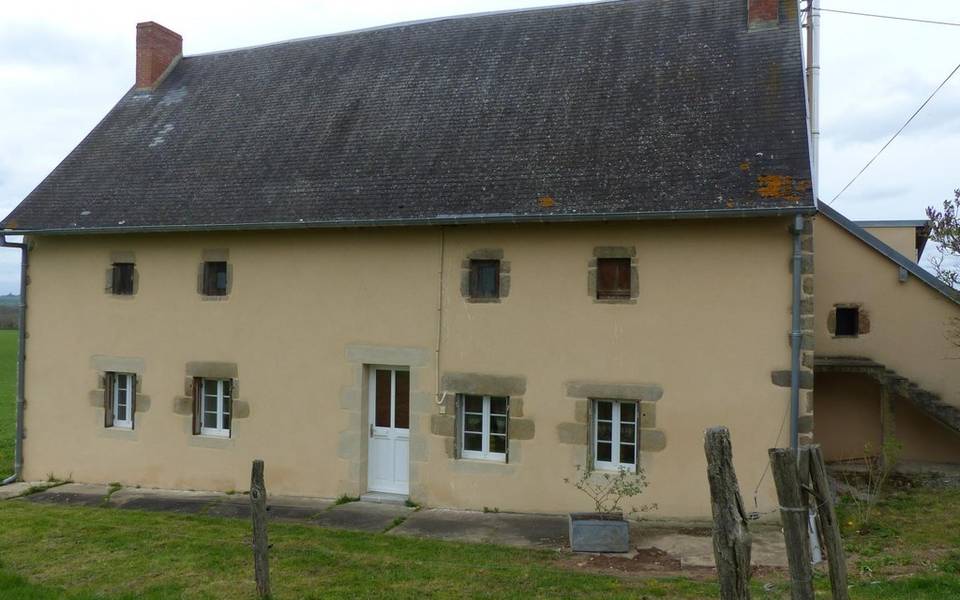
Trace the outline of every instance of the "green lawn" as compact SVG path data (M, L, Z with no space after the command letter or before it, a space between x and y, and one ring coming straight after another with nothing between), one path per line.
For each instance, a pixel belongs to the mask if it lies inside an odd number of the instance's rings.
M0 330L0 480L12 474L15 425L16 364L18 335L17 330Z
M22 500L0 502L0 599L253 598L252 563L247 520L100 508L41 505ZM708 575L690 579L621 572L599 573L580 570L568 554L422 540L387 535L334 531L301 524L271 523L271 572L276 598L436 597L443 598L717 598L717 587ZM960 492L919 490L892 495L879 509L876 524L866 535L847 531L852 599L934 599L960 597ZM788 599L786 572L765 572L754 580L754 599ZM829 598L827 578L817 577L818 597Z

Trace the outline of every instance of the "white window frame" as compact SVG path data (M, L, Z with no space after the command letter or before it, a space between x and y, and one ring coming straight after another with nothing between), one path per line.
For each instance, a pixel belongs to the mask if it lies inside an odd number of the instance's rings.
M232 381L224 379L205 379L201 379L200 392L201 397L200 406L200 431L201 435L220 437L230 437L232 424L232 410L224 410L225 404L229 402L232 408L232 395L224 393L224 382L231 381L231 394L232 392ZM210 383L216 383L216 391L211 395L215 397L208 399L216 402L216 407L208 411L207 406L208 398L207 387ZM205 426L207 412L216 412L216 427L211 428ZM223 423L225 414L231 417L230 427L224 428Z
M113 427L128 429L133 429L133 409L135 389L135 375L128 373L113 373L113 388L111 396L113 415ZM119 408L123 404L125 408L126 419L122 420L118 418L119 412ZM121 388L121 381L125 382L122 390Z
M460 402L460 438L461 458L491 461L496 462L506 462L506 452L496 452L490 450L490 437L495 435L504 437L504 448L509 444L508 434L495 434L491 432L491 396L487 395L482 396L483 402L482 413L470 412L470 414L482 414L482 429L481 433L482 443L482 451L467 450L465 446L466 430L467 396L481 396L478 394L462 394ZM507 413L504 415L509 422L509 398L504 396L495 396L499 398L505 398ZM478 433L471 430L471 434Z
M594 466L597 470L616 471L623 469L630 471L635 471L639 457L638 441L639 431L639 403L631 400L594 399L592 426L592 447ZM625 444L634 446L634 463L620 462L620 450L621 408L622 404L630 404L634 406L634 420L635 436L633 441ZM611 424L611 461L599 461L598 445L601 441L598 437L599 409L599 403L612 403ZM628 420L627 424L632 424Z

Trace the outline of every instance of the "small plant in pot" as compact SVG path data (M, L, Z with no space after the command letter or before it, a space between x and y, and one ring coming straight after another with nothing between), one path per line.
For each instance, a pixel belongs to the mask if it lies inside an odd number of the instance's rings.
M624 501L640 495L648 485L643 469L638 467L636 473L621 467L615 472L597 472L593 467L576 465L579 476L575 481L565 477L565 482L586 494L594 504L594 512L569 513L569 533L571 548L573 552L598 552L621 553L630 551L629 528L628 519L657 508L656 504L629 507L625 510Z

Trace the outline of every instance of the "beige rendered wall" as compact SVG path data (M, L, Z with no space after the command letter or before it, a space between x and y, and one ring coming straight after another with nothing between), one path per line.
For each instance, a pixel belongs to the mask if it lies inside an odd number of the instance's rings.
M880 384L863 374L829 373L817 375L814 399L814 412L816 423L814 430L814 441L822 445L825 461L843 461L860 459L867 455L875 456L881 446Z
M899 267L894 263L825 217L817 216L814 227L816 244L815 265L816 278L815 319L817 356L865 357L881 363L924 388L939 395L943 401L960 407L960 350L944 334L951 319L960 317L960 307L912 275L904 282L899 282ZM911 440L914 447L905 449L905 458L940 460L945 449L934 450L929 442L935 440L944 441L942 427L928 418L925 426L912 406L899 410L907 401L900 398L897 403L897 431L902 443ZM869 319L869 331L854 338L835 338L828 329L829 313L838 304L858 304ZM820 386L825 375L817 375L815 435L822 440L826 431L835 431L841 436L843 426L826 423L833 413L827 406L834 394ZM918 444L926 435L928 443ZM844 447L842 441L837 440L838 447ZM860 392L854 389L851 394L855 396Z
M915 262L917 261L916 238L916 227L870 227L864 229L908 258Z
M71 476L74 480L189 489L246 490L251 458L264 458L271 493L328 496L365 491L366 420L364 362L411 365L411 497L428 505L525 511L565 511L591 508L584 497L561 481L586 459L586 446L569 437L581 416L569 383L652 384L663 389L642 435L655 446L641 456L652 484L642 502L661 505L654 517L706 517L710 514L701 435L706 427L721 424L731 427L738 475L749 505L785 413L790 389L772 385L770 371L789 369L790 273L791 238L785 219L588 225L452 227L443 228L443 307L441 372L514 376L522 382L523 439L510 440L510 465L451 459L441 411L452 410L452 398L438 406L436 356L441 234L439 228L35 238L31 252L27 354L26 479ZM228 363L237 366L237 399L249 407L249 416L236 419L231 440L211 440L190 435L190 416L175 412L184 395L189 362ZM140 364L144 412L138 412L135 431L125 435L103 429L103 408L97 405L98 369L106 359ZM640 296L632 304L598 304L588 294L588 264L598 246L635 247ZM462 262L471 251L499 248L510 267L510 294L497 304L467 304L459 293ZM228 250L234 278L228 300L204 300L196 293L197 266L205 249ZM135 298L117 298L104 293L104 276L112 252L134 252L139 280ZM761 511L775 505L769 476L759 490Z

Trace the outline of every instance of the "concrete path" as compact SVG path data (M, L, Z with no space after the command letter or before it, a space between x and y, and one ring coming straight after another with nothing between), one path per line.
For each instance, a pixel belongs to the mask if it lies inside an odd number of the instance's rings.
M386 503L354 502L338 505L326 499L279 496L269 496L268 509L272 519L293 521L333 528L453 541L497 544L533 548L565 549L567 545L568 525L566 516L506 513L488 513L443 509L416 509L401 505ZM71 483L24 496L28 502L69 505L98 506L238 518L250 518L249 497L243 494L126 488L111 490L109 486ZM679 560L681 567L713 567L711 532L708 527L673 526L647 522L631 524L632 544L638 549L656 548ZM779 527L755 524L751 529L753 536L752 556L755 565L786 567L785 547ZM32 484L22 483L14 487L0 487L0 500L25 493Z

